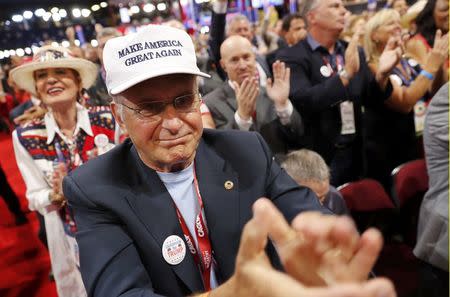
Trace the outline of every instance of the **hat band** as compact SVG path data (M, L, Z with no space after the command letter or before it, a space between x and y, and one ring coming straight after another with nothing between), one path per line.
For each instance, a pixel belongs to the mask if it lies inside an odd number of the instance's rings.
M33 61L38 62L45 62L58 60L62 59L66 59L72 57L68 52L65 52L54 50L49 49L38 53L34 56Z

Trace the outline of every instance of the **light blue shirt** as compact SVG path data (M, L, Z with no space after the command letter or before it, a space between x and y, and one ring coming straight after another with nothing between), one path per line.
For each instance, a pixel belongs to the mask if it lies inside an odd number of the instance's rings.
M194 240L198 251L198 243L195 230L195 218L199 211L199 205L194 184L194 167L192 163L190 166L181 171L168 173L162 172L157 172L180 212ZM213 261L211 272L210 287L214 288L218 286L216 277L214 271L214 263ZM203 211L203 217L205 220L205 224L207 224L205 215ZM189 253L188 248L185 253Z

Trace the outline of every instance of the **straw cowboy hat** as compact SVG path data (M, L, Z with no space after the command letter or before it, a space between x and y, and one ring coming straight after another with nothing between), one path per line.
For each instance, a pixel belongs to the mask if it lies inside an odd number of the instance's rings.
M69 50L63 47L47 46L42 46L34 55L32 61L13 69L10 74L15 83L21 88L36 96L36 88L35 84L34 73L36 70L50 68L68 68L73 69L79 73L82 87L87 89L95 82L97 75L97 66L93 63L84 59L74 57Z

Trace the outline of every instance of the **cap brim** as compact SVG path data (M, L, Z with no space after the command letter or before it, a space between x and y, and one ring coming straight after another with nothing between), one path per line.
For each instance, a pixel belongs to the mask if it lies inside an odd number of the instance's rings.
M135 77L131 79L127 79L127 81L123 83L118 85L117 87L113 88L109 91L111 95L116 95L139 83L149 79L161 76L173 74L190 74L207 78L211 78L210 75L200 71L200 70L196 71L191 68L172 67L174 68L165 67L159 71L154 71L150 73L145 73Z

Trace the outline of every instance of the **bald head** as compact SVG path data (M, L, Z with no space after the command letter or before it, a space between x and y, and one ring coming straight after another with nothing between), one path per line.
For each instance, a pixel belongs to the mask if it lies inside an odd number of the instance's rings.
M247 77L252 77L255 75L256 69L255 55L253 51L252 46L249 40L245 38L238 35L234 35L227 38L222 44L220 48L221 56L221 60L220 62L222 67L227 74L230 80L235 81L239 84Z

